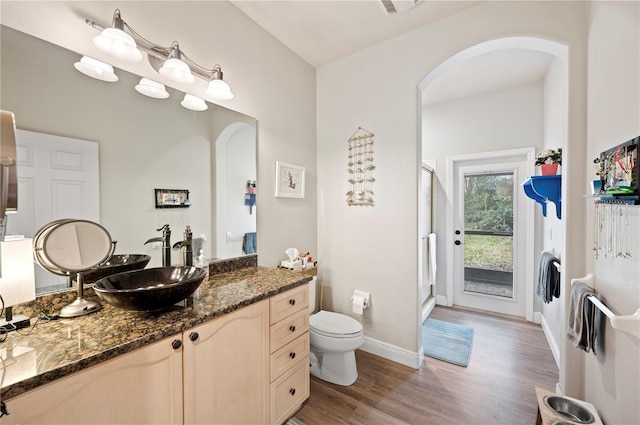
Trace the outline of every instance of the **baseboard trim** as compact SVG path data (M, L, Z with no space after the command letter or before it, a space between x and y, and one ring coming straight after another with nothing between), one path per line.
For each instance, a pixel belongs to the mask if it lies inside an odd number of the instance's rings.
M533 323L537 324L541 324L542 317L542 313L540 312L534 312L533 317Z
M390 344L365 336L363 345L359 348L361 350L416 369L419 369L423 360L423 356L418 353Z
M433 309L434 309L435 305L435 297L430 297L423 306L422 311L422 316L421 323L422 323L426 320Z
M448 304L447 297L443 295L436 295L436 305L447 306L451 307Z
M559 348L544 316L541 312L540 315L540 323L549 346L551 350L557 365L560 370L560 357Z

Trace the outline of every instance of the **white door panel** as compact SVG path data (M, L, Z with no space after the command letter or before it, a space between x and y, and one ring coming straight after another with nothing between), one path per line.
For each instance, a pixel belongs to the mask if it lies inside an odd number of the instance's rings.
M62 218L71 218L84 219L99 222L99 168L98 143L94 142L22 130L16 130L18 185L18 213L8 216L7 235L20 234L31 239L41 227L54 220ZM66 284L67 278L54 275L44 270L40 266L35 266L37 291L49 286Z
M454 224L456 233L454 240L454 267L453 304L462 306L517 316L525 317L527 282L527 278L524 272L527 268L526 244L534 241L527 241L525 200L519 182L523 180L528 170L526 156L487 158L480 160L456 161L454 167L455 184L454 205ZM513 192L513 215L512 236L478 235L466 228L467 234L465 235L465 185L475 178L493 175L501 175L510 182ZM511 283L501 283L496 285L490 280L495 278L482 276L477 282L469 282L470 278L464 274L473 269L490 274L501 273L489 266L486 270L465 265L470 260L465 258L465 236L471 241L471 237L481 238L480 244L483 254L491 249L489 240L501 240L507 242L512 237L511 259L512 277Z

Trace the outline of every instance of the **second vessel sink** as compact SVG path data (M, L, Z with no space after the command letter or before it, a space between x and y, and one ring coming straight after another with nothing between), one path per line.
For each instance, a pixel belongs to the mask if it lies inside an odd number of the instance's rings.
M83 273L83 280L85 284L91 283L107 276L127 271L144 269L149 262L151 258L149 255L137 254L116 254L111 256L107 262L99 268L94 270L88 271Z
M562 396L546 396L544 399L545 404L552 410L562 416L576 423L583 424L588 424L593 423L595 419L592 413L582 405Z
M113 306L129 310L148 311L153 311L165 309L183 300L192 294L204 279L206 274L204 269L193 267L162 267L119 273L104 278L97 281L94 286L94 290L99 297Z

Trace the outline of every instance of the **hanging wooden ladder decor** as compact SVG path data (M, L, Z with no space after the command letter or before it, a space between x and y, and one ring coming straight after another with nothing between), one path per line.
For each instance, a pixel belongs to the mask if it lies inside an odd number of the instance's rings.
M373 140L374 134L358 126L358 130L347 140L348 148L348 160L347 167L349 188L346 194L347 198L347 203L350 207L354 205L369 206L374 206L373 192L372 187L375 180L373 176L373 171L376 167L373 163Z

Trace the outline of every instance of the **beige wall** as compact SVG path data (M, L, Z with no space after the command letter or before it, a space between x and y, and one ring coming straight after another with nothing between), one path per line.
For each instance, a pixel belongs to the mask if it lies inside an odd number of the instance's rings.
M592 161L601 152L640 135L640 2L593 2L589 9L589 33L588 126L587 151L585 161L588 165L584 185L580 189L589 194L589 182L595 178ZM640 340L628 334L612 329L607 319L604 328L604 345L600 347L598 355L585 354L585 398L596 405L605 423L616 424L640 424ZM634 206L628 211L629 223L624 231L627 235L630 248L634 255L631 259L625 259L600 256L596 261L593 250L593 226L587 224L585 231L588 235L584 250L587 266L585 271L595 275L595 287L615 314L626 315L633 314L640 306L640 260L636 254L640 252L640 206ZM589 223L593 223L595 206L591 200L586 200L585 205Z
M362 318L366 336L377 350L387 356L417 362L419 342L417 288L417 248L418 242L417 211L417 186L421 153L417 131L420 114L417 91L418 84L437 66L460 51L484 41L518 35L536 36L567 45L570 49L569 126L566 130L570 150L583 157L585 61L585 5L579 2L488 2L357 53L318 69L318 126L319 222L319 250L327 265L322 270L322 282L330 288L329 302L338 312L350 313L350 296L355 288L371 292L373 305ZM347 207L344 198L346 183L344 164L346 160L345 141L359 125L376 134L376 206L372 208ZM566 225L567 238L578 241L584 237L584 218L580 214L584 200L576 193L563 203L564 212L577 217ZM565 170L570 188L583 180L584 165L581 159ZM566 267L567 275L582 273L582 253L573 254ZM446 205L449 199L437 199L438 206ZM440 243L447 244L447 235L442 235ZM444 265L449 260L440 257L439 262Z

